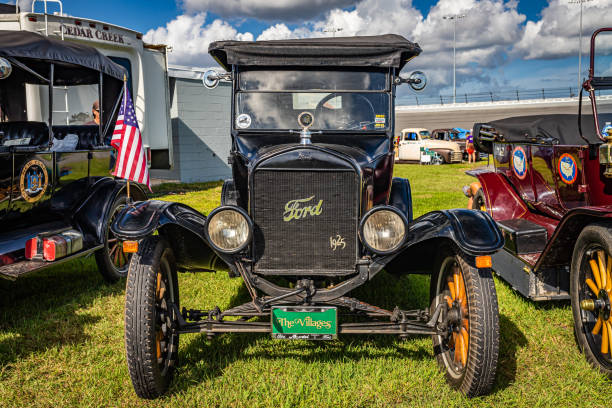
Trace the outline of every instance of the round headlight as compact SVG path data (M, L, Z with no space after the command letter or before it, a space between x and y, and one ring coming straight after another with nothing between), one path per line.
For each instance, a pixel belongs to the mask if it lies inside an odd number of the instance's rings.
M250 237L251 229L248 221L242 213L233 209L223 209L216 212L208 218L207 230L208 236L212 244L221 251L230 253L239 251L245 247Z
M386 253L391 252L398 248L403 243L406 233L406 225L404 219L397 213L391 210L384 209L374 211L367 215L362 225L362 238L366 246L373 251L379 253Z

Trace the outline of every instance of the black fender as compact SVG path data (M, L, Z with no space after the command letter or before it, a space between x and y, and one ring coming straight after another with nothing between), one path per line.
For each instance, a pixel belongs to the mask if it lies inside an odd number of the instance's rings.
M105 233L104 228L110 216L111 207L116 198L127 193L127 185L126 180L107 177L103 177L98 179L94 179L87 195L74 211L74 220L84 235L84 244L89 247L98 245L104 242ZM130 186L130 194L133 199L138 200L143 200L147 198L146 194L139 185L132 183Z
M412 208L411 187L408 179L393 177L392 182L389 200L389 205L394 207L401 211L408 221L412 221L413 215Z
M430 273L437 254L440 248L449 245L468 255L468 259L472 259L476 256L493 254L503 246L504 242L503 235L490 215L481 211L461 209L450 209L452 210L433 211L418 218L408 224L408 231L406 240L402 247L394 254L374 259L375 263L384 267L391 273Z
M204 233L206 220L206 216L186 205L178 203L155 200L149 200L132 204L120 212L111 227L111 231L119 238L125 240L139 240L151 235L156 231L166 238L173 250L177 264L178 269L184 271L215 271L219 269L233 269L234 260L232 256L214 251ZM222 265L221 260L227 265Z

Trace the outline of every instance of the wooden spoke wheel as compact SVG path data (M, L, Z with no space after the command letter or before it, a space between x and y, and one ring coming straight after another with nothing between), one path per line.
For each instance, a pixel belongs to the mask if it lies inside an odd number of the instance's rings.
M591 225L584 229L577 240L572 263L571 290L572 305L576 338L588 361L594 366L612 378L612 253L610 246L612 239L612 230L602 225Z
M104 248L96 253L96 260L99 269L105 280L112 283L127 276L131 254L127 254L123 252L122 242L116 238L110 229L110 227L117 217L120 212L127 204L127 200L126 196L122 195L117 197L113 204L107 221L105 225L105 237Z
M492 386L495 376L499 345L499 319L496 293L490 269L477 269L469 264L464 256L447 250L439 259L432 278L431 286L432 300L430 313L434 312L438 305L442 305L442 311L437 325L441 333L433 336L434 351L439 365L445 372L447 380L450 385L471 397L487 393Z
M174 332L177 326L177 316L176 312L179 308L178 282L173 254L166 241L157 236L152 236L141 241L138 252L133 256L127 281L125 315L125 337L127 362L134 389L139 397L152 399L160 396L168 389L176 365L178 354L179 335Z
M467 363L467 357L469 345L469 336L468 332L469 324L469 313L464 280L459 265L454 261L446 278L446 282L449 295L444 296L448 306L447 315L447 321L449 325L449 330L451 334L447 342L447 350L450 364L456 372L460 372L464 370Z

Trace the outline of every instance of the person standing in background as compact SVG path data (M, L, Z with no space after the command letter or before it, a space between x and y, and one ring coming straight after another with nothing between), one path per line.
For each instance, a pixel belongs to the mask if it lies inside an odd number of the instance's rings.
M476 162L475 155L475 150L473 142L473 136L471 131L467 131L466 142L466 151L468 154L468 161L469 163Z

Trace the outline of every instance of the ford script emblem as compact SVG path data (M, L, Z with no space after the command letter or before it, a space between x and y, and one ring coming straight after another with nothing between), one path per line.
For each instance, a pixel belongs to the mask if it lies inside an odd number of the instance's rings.
M301 160L312 160L312 156L308 153L306 153L300 152L298 155L298 159Z
M283 214L283 220L286 222L293 220L303 219L309 216L319 216L322 212L322 208L323 200L319 200L316 205L303 205L307 203L314 204L315 200L314 201L315 196L307 197L309 198L291 200L285 204L285 210Z

